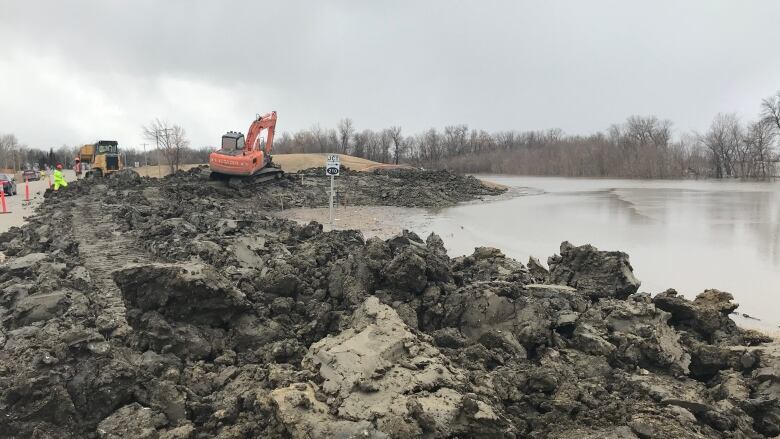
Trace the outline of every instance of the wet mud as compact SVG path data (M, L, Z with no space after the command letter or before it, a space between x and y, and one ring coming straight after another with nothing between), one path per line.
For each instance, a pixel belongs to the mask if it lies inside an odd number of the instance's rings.
M13 438L456 438L772 438L780 433L780 349L767 336L737 327L728 315L737 307L729 293L709 289L691 301L670 290L654 297L642 292L627 253L565 243L545 267L534 259L525 264L507 257L497 248L478 248L469 256L449 258L439 236L421 237L406 231L388 239L366 238L357 230L325 231L319 223L300 224L270 215L282 201L295 207L322 206L328 181L310 170L267 183L210 181L203 169L154 180L126 172L96 183L81 182L47 198L27 225L0 234L0 250L8 257L0 266L0 433ZM342 195L356 205L438 207L502 192L476 180L439 171L386 170L373 173L346 173L341 181Z

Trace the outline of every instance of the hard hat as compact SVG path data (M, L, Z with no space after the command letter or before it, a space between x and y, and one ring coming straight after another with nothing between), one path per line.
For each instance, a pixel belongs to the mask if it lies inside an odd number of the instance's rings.
M61 170L63 166L61 165L63 164L58 164L57 163L56 168Z

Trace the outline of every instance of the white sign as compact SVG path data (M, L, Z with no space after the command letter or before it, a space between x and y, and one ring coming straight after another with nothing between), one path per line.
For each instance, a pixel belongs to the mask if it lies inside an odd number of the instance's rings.
M327 156L326 163L326 176L338 176L340 171L340 159L339 155L333 154Z

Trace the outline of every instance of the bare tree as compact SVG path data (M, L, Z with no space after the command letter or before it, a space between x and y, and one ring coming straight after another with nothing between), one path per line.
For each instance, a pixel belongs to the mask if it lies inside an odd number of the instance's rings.
M442 141L443 136L434 128L432 128L427 131L418 137L416 142L420 156L423 162L437 165L444 155L444 145Z
M311 132L319 148L319 153L325 153L327 149L327 137L326 133L322 129L318 122L317 124L313 125L311 129Z
M380 148L381 152L379 161L386 163L390 163L390 149L392 141L393 140L389 129L385 129L378 135L378 140L380 144Z
M368 130L364 130L364 131L353 134L353 155L360 157L366 157L366 152L370 138L372 133Z
M332 151L335 151L339 144L339 140L338 133L336 130L331 128L327 131L327 135L326 137L327 139L328 149Z
M144 138L150 141L154 141L158 149L164 157L170 168L171 173L177 172L181 163L182 150L189 148L189 142L186 137L186 131L179 125L174 124L158 119L154 119L149 125L142 127L142 133Z
M393 142L394 148L394 162L396 165L399 164L399 160L405 149L404 142L401 132L402 131L400 126L392 126L387 130L389 135Z
M339 140L340 152L343 154L347 154L349 150L350 140L355 132L352 120L349 118L344 118L339 122L338 127Z
M24 144L20 144L17 138L14 134L8 134L0 136L0 158L2 161L3 167L11 169L15 172L20 171L25 163L30 163L29 159L32 154L28 147Z
M778 135L780 135L780 90L774 96L764 99L761 106L762 109L761 114L764 120L772 124Z
M494 136L498 149L502 150L507 151L515 149L517 143L517 137L515 131L498 132Z
M735 165L734 160L737 149L742 139L741 127L735 114L718 114L713 121L707 133L701 137L701 142L711 151L713 162L713 168L715 177L719 178L735 176Z
M495 149L495 142L494 137L484 130L471 130L468 142L467 151L468 149L471 153L478 154Z
M10 168L14 166L14 155L16 150L18 146L18 140L14 134L6 134L0 136L0 160L2 160L0 167L5 168Z
M382 161L382 155L381 134L369 129L361 131L360 135L364 144L362 157L366 158L373 161ZM357 151L358 134L355 135L356 144L355 148ZM359 156L358 154L354 154Z
M462 154L474 151L468 151L467 148L469 145L467 141L468 127L465 125L457 125L453 126L446 126L444 129L442 143L443 152L448 155ZM439 156L434 159L440 158Z
M767 122L772 126L775 136L778 140L778 145L780 145L780 90L775 95L762 101L762 112L763 120ZM778 157L773 157L773 163L777 163ZM772 174L775 172L773 167Z
M649 145L657 147L666 146L671 138L671 129L672 123L668 120L660 120L655 116L645 116L647 117L637 116L632 116L627 119L625 126L626 136L633 141L636 146L645 146Z
M774 152L772 148L773 141L776 136L774 126L770 120L765 118L748 125L745 135L744 142L748 150L754 172L753 176L764 179L772 176L773 172L772 166L775 159Z

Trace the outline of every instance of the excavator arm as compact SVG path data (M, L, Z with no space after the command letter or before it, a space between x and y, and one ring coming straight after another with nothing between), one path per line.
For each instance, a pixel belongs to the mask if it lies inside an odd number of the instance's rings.
M267 157L272 151L275 128L277 117L276 112L272 110L272 112L261 115L251 124L246 137L245 147L246 151L253 151L258 149L263 146L260 143L261 137L260 135L264 129L267 129L267 137L265 140L264 151Z

